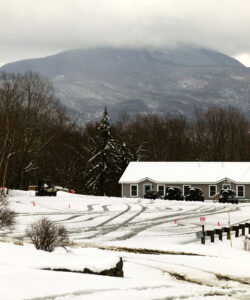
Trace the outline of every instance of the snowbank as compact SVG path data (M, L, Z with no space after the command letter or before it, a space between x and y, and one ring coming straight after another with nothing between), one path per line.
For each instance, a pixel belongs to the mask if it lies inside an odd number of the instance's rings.
M113 255L102 250L97 249L87 248L71 249L69 253L65 253L65 250L58 250L52 253L40 250L36 250L32 245L24 246L18 246L7 243L0 243L0 265L4 265L37 269L66 269L73 272L80 272L87 268L95 272L100 272L107 269L113 268L119 261L119 257L114 254Z

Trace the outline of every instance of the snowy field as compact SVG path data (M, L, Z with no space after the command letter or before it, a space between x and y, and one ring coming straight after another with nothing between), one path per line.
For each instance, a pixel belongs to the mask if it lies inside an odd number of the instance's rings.
M205 246L196 238L196 233L201 230L200 217L206 217L206 230L218 228L218 222L222 226L228 226L228 209L230 208L231 225L250 222L250 202L237 205L211 203L118 198L84 196L59 192L57 197L35 197L33 192L12 191L9 198L11 207L18 213L15 229L0 231L0 300L70 300L93 299L135 299L139 300L156 299L250 299L250 252L243 251L243 237L235 238L232 232L232 247L224 234L222 242L215 238L215 243L211 243L207 236ZM66 226L70 234L70 239L74 245L69 250L59 249L52 253L35 250L25 236L25 226L45 216ZM87 266L97 271L114 265L122 256L124 263L124 278L120 278L67 272L59 272L43 270L47 268L67 268L75 272ZM135 253L134 249L149 249L159 250L159 255L151 254ZM24 241L24 246L14 245L14 241Z

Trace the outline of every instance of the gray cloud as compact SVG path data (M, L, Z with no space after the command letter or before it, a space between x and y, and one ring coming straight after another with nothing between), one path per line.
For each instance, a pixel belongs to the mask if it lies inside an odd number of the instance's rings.
M82 47L107 46L124 47L151 47L162 48L173 47L179 43L193 44L214 49L229 55L247 58L250 53L250 40L247 35L250 27L250 0L219 0L215 1L209 0L35 0L0 0L0 18L1 22L0 31L0 64L26 58L46 56L64 50Z

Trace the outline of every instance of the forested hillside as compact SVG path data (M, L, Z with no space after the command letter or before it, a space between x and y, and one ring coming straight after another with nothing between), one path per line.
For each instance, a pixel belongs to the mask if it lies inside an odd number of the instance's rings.
M7 64L1 67L0 71L24 73L29 70L37 72L54 83L56 97L60 98L63 105L86 120L97 120L101 115L106 105L113 120L117 121L121 113L128 112L135 115L139 112L146 114L153 112L165 117L168 113L192 114L194 107L199 106L206 108L212 105L223 107L232 106L238 108L248 116L250 111L250 96L249 92L250 78L250 73L249 69L233 58L213 50L197 47L182 45L176 48L155 50L151 49L101 48L77 49L42 58L25 60Z
M166 161L250 161L250 123L243 114L234 108L221 108L214 106L206 110L196 109L193 113L193 119L187 118L183 115L174 115L160 116L156 114L136 115L123 114L117 122L111 124L107 110L103 107L103 117L97 121L84 123L85 120L76 120L68 114L56 99L51 83L43 79L37 74L29 72L22 75L2 74L0 84L0 182L2 186L18 189L27 189L29 184L36 184L39 178L47 178L54 184L74 189L78 192L102 195L120 195L119 178L129 162L133 160Z

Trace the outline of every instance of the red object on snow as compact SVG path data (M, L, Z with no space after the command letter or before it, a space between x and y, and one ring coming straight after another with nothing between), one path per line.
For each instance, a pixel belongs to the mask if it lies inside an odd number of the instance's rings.
M35 206L35 202L33 202L33 206Z
M75 191L74 190L70 190L71 195L72 194L75 194Z
M175 224L177 224L177 220L175 218Z
M70 208L70 204L69 203L68 208Z
M220 222L218 220L218 226L220 226Z

